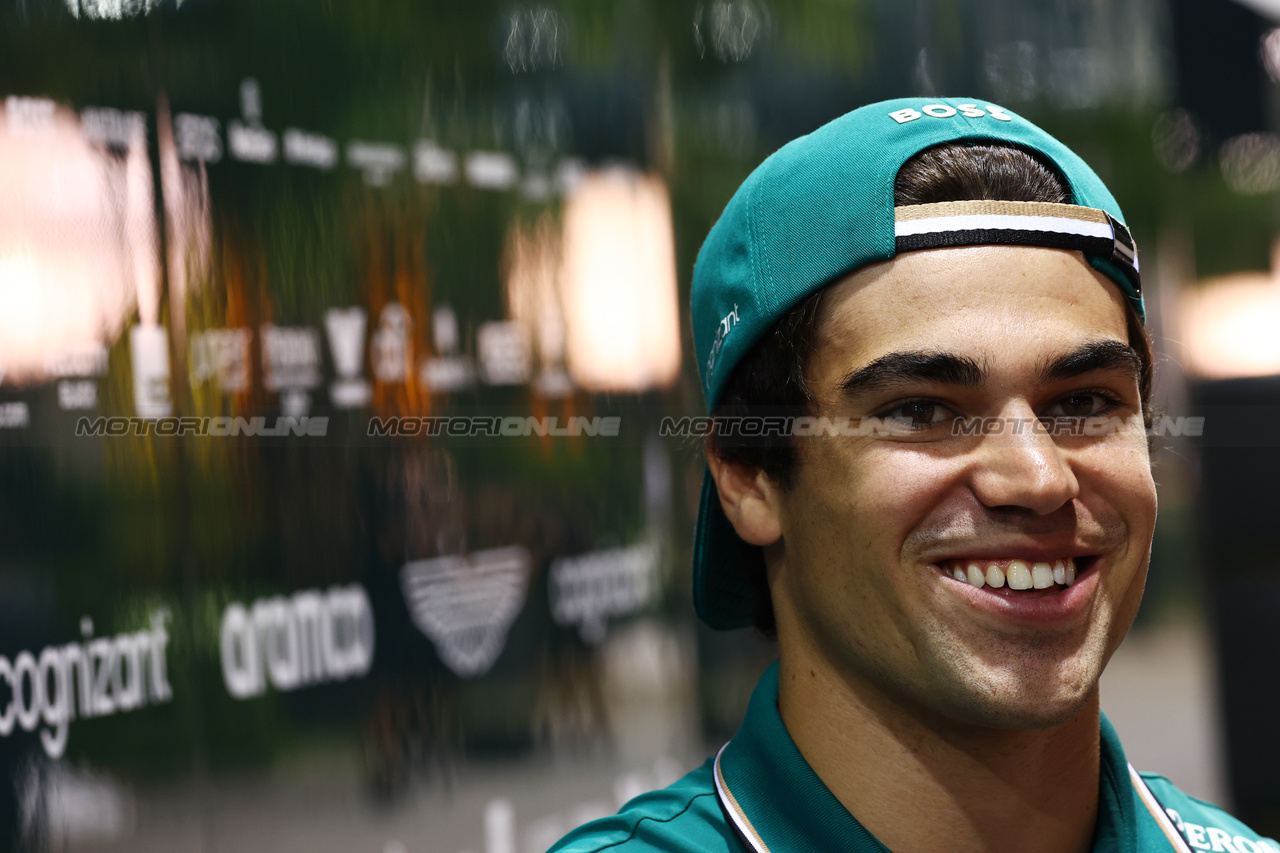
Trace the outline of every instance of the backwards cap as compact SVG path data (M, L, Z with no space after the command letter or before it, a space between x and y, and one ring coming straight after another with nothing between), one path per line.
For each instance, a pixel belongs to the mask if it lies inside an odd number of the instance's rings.
M699 252L692 285L692 317L696 356L709 413L714 411L736 366L756 342L806 296L865 265L893 258L898 252L947 246L1007 244L1083 250L1090 264L1114 280L1144 320L1136 249L1117 203L1096 174L1079 157L1046 132L1012 112L983 101L943 98L884 101L859 108L782 147L752 172L727 205ZM1054 165L1067 182L1074 204L1023 202L952 202L894 208L894 184L902 164L924 149L958 141L1004 143L1033 151ZM723 630L750 626L759 603L747 579L749 563L762 560L759 549L740 541L721 508L716 488L708 472L704 478L695 542L693 574L695 611L709 626Z

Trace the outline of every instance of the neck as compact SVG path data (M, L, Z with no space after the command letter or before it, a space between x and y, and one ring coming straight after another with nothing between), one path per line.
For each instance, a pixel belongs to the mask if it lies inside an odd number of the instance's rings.
M1099 708L1096 688L1084 710L1063 725L1043 730L1004 730L958 723L919 708L909 708L876 690L783 656L780 663L779 702L781 717L800 751L821 780L860 823L894 853L918 853L941 850L958 853L998 850L1036 850L1045 853L1088 853L1097 817L1100 755ZM909 815L927 815L923 821Z

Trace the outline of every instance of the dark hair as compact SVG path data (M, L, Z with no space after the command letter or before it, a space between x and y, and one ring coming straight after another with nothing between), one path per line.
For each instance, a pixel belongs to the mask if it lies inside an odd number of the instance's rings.
M747 353L733 371L713 415L716 426L708 440L708 451L724 461L758 468L783 489L790 489L798 461L795 447L789 435L727 440L722 434L723 419L748 415L802 416L809 413L813 397L804 374L816 344L816 334L826 287L811 294L790 310ZM895 182L895 206L973 200L1030 201L1064 203L1073 202L1068 182L1050 165L1033 152L1009 145L956 142L925 149L902 165ZM776 636L776 624L760 549L744 545L745 572L760 604L752 622L759 631L769 637ZM1145 423L1151 423L1150 398L1153 377L1151 341L1133 306L1126 300L1126 322L1129 341L1141 358L1140 392Z

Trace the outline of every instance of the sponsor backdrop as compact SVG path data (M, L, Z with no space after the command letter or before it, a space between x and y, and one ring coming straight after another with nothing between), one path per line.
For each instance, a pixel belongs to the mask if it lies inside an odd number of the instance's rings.
M1280 45L1265 20L1248 11L1249 98L1236 100L1240 129L1206 125L1180 90L1184 9L1149 0L1096 4L826 2L328 2L224 0L16 0L0 7L0 850L537 853L574 825L681 776L732 731L771 648L749 632L712 636L694 624L688 598L689 558L705 428L686 310L690 273L700 241L739 181L774 147L864 102L901 94L970 92L983 111L1027 113L1079 150L1115 189L1139 243L1157 333L1201 277L1268 269L1280 151L1266 117ZM1199 612L1193 502L1198 441L1213 440L1213 414L1193 411L1176 365L1163 380L1162 526L1149 612ZM1246 802L1265 810L1280 801L1266 791Z

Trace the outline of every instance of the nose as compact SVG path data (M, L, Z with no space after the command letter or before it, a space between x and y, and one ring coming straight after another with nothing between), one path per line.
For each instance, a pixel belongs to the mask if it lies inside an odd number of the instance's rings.
M975 452L976 457L971 481L975 494L984 505L991 508L1005 507L1027 509L1038 515L1047 515L1061 508L1079 494L1079 483L1069 461L1068 451L1059 445L1057 439L1042 427L1029 405L1010 406L1001 416L1002 430L984 436Z

